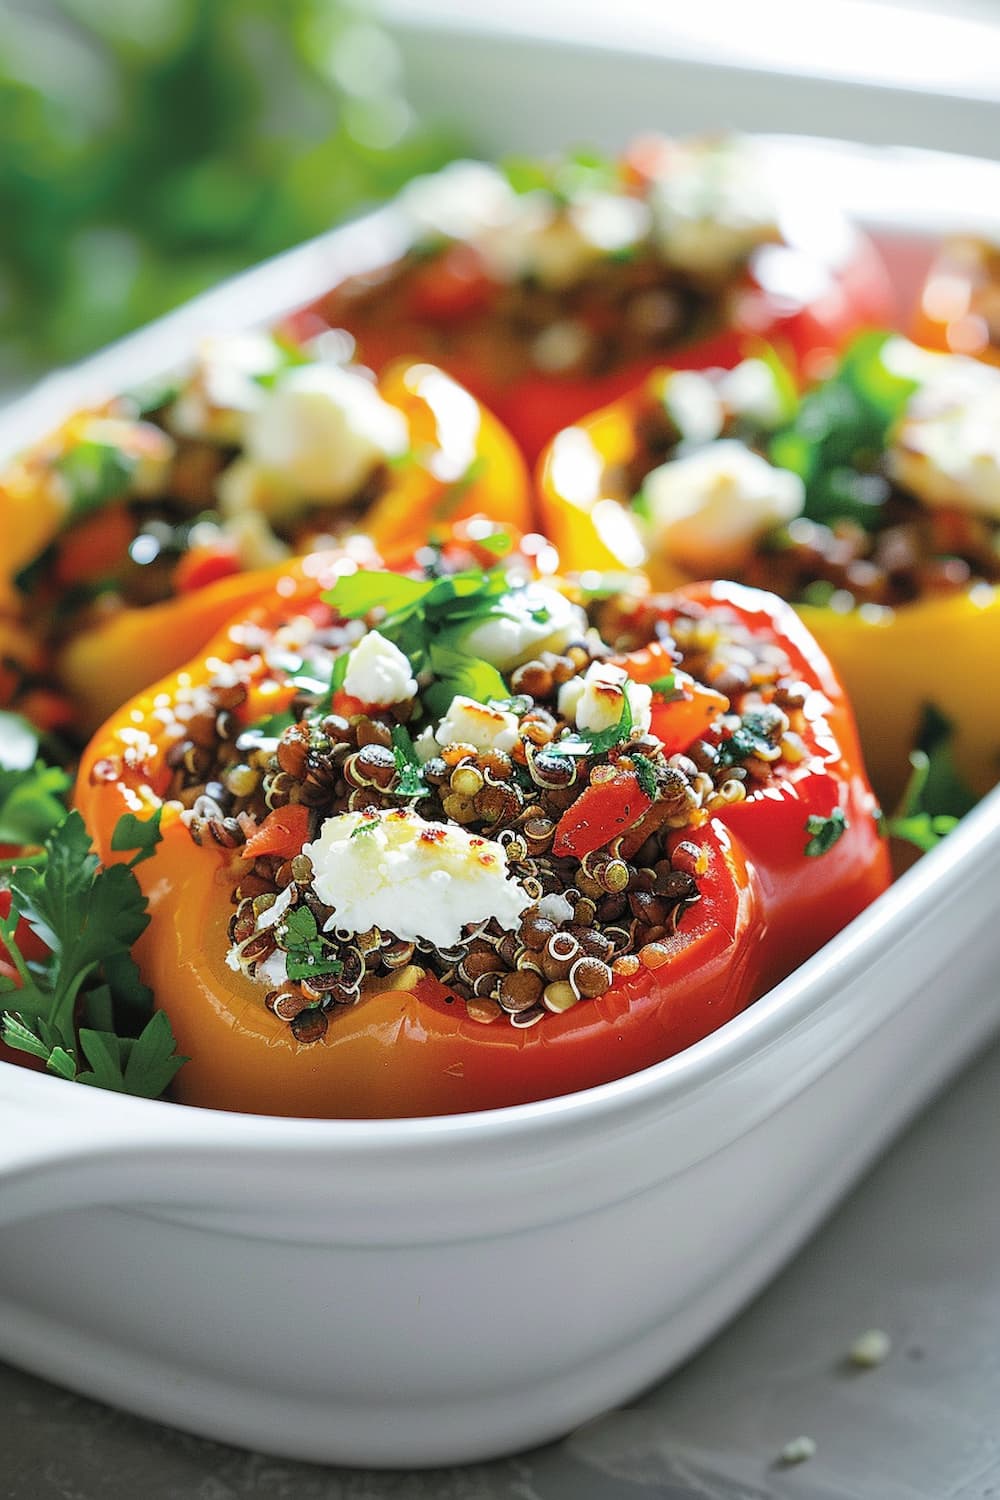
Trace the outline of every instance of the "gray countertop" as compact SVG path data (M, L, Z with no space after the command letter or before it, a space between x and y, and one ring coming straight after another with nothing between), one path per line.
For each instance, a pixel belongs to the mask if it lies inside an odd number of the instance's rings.
M462 1469L408 1475L324 1469L245 1454L120 1414L6 1367L0 1369L0 1500L432 1500L765 1500L986 1500L1000 1491L1000 1046L975 1064L913 1127L772 1287L686 1368L630 1406L589 1425L559 1444L513 1459ZM874 1326L890 1334L893 1351L878 1369L851 1368L845 1355L859 1333ZM783 1468L775 1455L799 1434L815 1440L815 1457Z

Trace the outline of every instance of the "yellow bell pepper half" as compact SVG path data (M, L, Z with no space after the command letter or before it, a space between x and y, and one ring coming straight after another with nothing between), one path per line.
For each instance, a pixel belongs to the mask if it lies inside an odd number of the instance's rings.
M797 604L797 611L839 672L855 710L871 782L887 810L896 807L910 773L909 757L928 707L936 708L953 726L952 748L957 769L975 793L982 795L1000 779L1000 698L991 686L1000 675L1000 590L981 583L960 594L927 598L892 610L839 612L829 608ZM639 567L660 590L691 581L669 558L652 555L622 490L621 469L634 461L638 450L637 419L661 395L667 372L660 371L625 398L598 411L557 435L540 457L535 481L543 530L552 538L568 571L626 572Z

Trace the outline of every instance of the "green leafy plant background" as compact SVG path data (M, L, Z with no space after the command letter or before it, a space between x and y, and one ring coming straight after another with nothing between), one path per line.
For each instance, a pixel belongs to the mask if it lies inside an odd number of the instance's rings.
M453 137L416 121L406 101L397 48L369 12L351 0L0 0L0 385L15 386L46 367L81 356L176 305L231 273L322 231L353 211L390 195L413 173L432 168L455 153Z

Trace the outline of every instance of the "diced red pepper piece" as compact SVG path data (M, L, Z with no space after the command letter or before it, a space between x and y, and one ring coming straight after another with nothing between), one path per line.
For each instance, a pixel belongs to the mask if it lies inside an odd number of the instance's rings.
M723 694L703 686L683 673L674 673L674 690L682 696L659 699L655 693L651 708L651 733L662 740L667 755L683 752L710 727L715 720L729 708L729 701Z
M173 580L175 591L179 594L194 592L221 579L237 574L242 571L241 560L235 543L226 539L193 547L181 557L174 571Z
M652 805L652 799L642 787L635 772L623 770L607 780L592 783L562 816L556 828L552 852L558 857L571 856L581 858L608 843L634 825Z
M294 803L272 810L257 830L246 841L241 852L250 859L265 855L276 855L288 859L300 853L307 839L309 830L309 809L302 804Z

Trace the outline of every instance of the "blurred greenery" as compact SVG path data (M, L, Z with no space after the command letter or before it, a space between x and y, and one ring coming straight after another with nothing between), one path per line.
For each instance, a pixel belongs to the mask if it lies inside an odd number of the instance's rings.
M454 141L416 121L406 103L395 44L353 0L0 0L0 382L9 384L51 364L79 356L177 304L226 275L329 227L352 210L389 195L408 177L452 156Z

